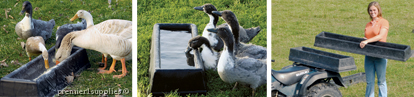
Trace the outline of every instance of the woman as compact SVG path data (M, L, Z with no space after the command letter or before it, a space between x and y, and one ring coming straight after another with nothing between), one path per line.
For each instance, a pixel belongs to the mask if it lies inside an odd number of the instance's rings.
M382 11L380 7L379 3L374 1L375 2L371 2L368 6L368 12L370 16L371 20L370 22L366 24L365 31L365 36L366 40L365 40L360 43L360 48L364 48L366 44L377 41L386 42L387 35L389 27L389 25L388 21L383 18L382 17ZM386 97L387 95L387 88L385 76L386 75L386 71L387 59L368 56L366 56L365 59L365 66L366 78L367 84L365 97L374 97L375 74L376 73L377 75L379 91L379 96L382 97Z

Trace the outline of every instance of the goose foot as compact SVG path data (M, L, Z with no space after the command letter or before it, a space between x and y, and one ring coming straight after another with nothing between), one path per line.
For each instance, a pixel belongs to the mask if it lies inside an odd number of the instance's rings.
M125 76L126 76L127 72L128 72L125 65L125 58L123 58L121 59L122 67L122 74L120 75L114 75L113 78L121 78Z
M104 67L98 68L98 70L105 70L105 69L107 66L107 59L102 53L102 62L100 63L98 64L102 64L101 63L104 64Z
M116 72L114 68L115 68L115 65L116 61L114 58L113 61L109 70L108 71L106 70L99 70L99 73L97 74L109 74L113 72Z

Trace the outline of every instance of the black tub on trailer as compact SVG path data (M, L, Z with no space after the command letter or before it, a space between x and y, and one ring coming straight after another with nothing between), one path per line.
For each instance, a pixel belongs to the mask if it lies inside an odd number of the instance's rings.
M66 87L68 84L65 78L67 76L72 74L70 73L79 73L87 68L91 66L89 62L87 54L85 49L78 47L73 47L71 54L68 58L56 66L55 65L56 63L52 60L55 56L55 48L53 47L48 50L49 56L49 64L51 68L46 71L43 58L41 55L17 69L2 78L0 82L0 96L41 96L39 97L46 96L52 96L58 93L58 91Z
M355 64L354 59L353 57L336 54L318 50L306 47L295 47L297 48L292 48L290 49L289 60L296 62L298 62L308 66L326 69L326 70L339 73L339 72L343 72L347 71L356 70L357 68Z
M206 85L204 78L204 66L200 55L199 50L193 50L195 67L189 66L186 64L186 58L182 58L174 59L170 56L166 59L162 59L171 53L177 52L177 57L183 56L186 57L184 52L187 47L188 41L193 37L197 36L197 29L196 25L192 24L155 24L153 30L151 45L150 68L149 67L150 77L150 88L148 92L152 93L155 96L161 96L165 93L169 93L178 90L177 92L181 95L183 95L191 93L206 94L207 90ZM171 42L175 42L173 44L179 40L184 43L177 44L178 46L169 47L165 45L161 45L162 43ZM169 61L179 61L185 63L179 64L174 64ZM174 47L181 49L177 51L168 51ZM171 32L163 32L160 30L168 30ZM174 32L177 31L188 31L184 33L182 32ZM164 61L169 58L174 60ZM180 35L185 34L182 36L175 36L179 34ZM183 37L187 35L189 37ZM161 34L164 33L165 35Z

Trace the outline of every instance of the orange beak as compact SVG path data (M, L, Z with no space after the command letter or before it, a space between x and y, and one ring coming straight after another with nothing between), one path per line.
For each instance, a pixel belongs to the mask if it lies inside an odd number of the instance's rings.
M70 19L70 21L73 21L78 18L78 15L76 13L75 16Z
M56 65L57 65L61 62L58 61L56 61Z
M48 60L44 60L46 70L47 69L49 68L49 64Z

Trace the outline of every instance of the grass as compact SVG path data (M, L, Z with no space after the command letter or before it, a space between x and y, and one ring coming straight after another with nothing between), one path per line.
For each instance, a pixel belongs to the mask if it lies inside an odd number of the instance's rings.
M231 10L237 15L240 25L246 28L260 26L262 30L250 43L266 47L266 0L194 0L140 0L138 3L138 41L137 45L138 53L137 72L138 80L137 84L138 88L137 92L139 96L148 96L147 92L149 88L149 75L148 71L149 65L151 44L151 37L153 30L153 25L157 23L192 23L197 25L199 34L200 35L206 25L209 21L209 17L204 12L192 9L193 7L200 6L209 3L215 5L218 10ZM208 91L207 95L187 95L190 96L245 96L251 95L251 89L246 87L240 87L234 91L231 90L233 84L225 83L221 80L216 72L211 70L206 73ZM266 85L257 88L256 96L266 96ZM174 92L166 95L168 96L178 96ZM225 23L221 18L218 23L219 24Z
M272 57L276 62L272 63L272 69L279 70L283 67L291 64L294 62L288 60L289 49L295 47L304 46L330 52L354 57L357 66L357 70L345 72L341 72L341 76L346 76L358 73L359 72L364 72L364 56L362 55L327 49L316 47L313 46L315 36L322 31L326 31L356 37L364 37L364 27L370 20L369 16L367 13L367 7L371 0L349 0L345 1L331 0L312 0L308 1L298 0L272 0ZM403 0L396 0L390 1L382 0L378 0L381 6L383 13L383 17L389 21L390 27L388 34L387 42L408 45L413 47L413 35L412 31L414 26L414 15L411 11L414 7L409 4L413 1ZM413 81L414 79L414 73L412 72L414 60L410 59L405 62L392 60L388 60L387 72L386 75L388 90L388 96L393 97L402 97L414 95ZM365 95L365 91L366 83L360 83L346 88L340 88L340 90L345 97L354 96L360 97ZM378 87L376 86L375 94L378 95Z
M78 10L83 9L91 12L95 23L96 24L109 19L119 19L132 20L132 0L118 0L118 2L112 0L112 7L108 8L108 1L98 2L94 0L31 0L32 5L34 10L37 6L39 9L33 12L33 18L38 19L47 20L54 19L56 23L52 37L46 41L46 48L51 48L55 43L55 34L57 27L63 25L63 24L80 22L78 19L74 22L69 22L69 20ZM20 47L20 42L25 42L25 40L19 40L17 35L14 30L15 25L23 18L23 15L18 15L22 8L22 3L25 1L19 0L2 0L0 3L2 10L0 10L0 26L1 24L0 43L0 60L6 59L5 62L9 65L8 67L0 66L0 77L3 77L21 66L22 65L15 65L10 62L18 60L17 61L23 64L27 63L29 61L25 51ZM72 84L66 87L67 90L83 90L87 89L94 90L108 90L109 88L114 89L129 89L129 94L121 94L127 96L132 96L132 61L127 61L126 66L129 73L124 78L118 79L111 78L114 75L122 74L118 72L110 74L97 74L98 65L96 63L101 61L101 53L87 49L89 60L91 63L92 67L82 72L79 77L76 78ZM8 9L12 9L9 13L13 18L6 18L4 9ZM116 69L121 71L121 62L117 61ZM108 65L112 62L110 57L107 59L109 60ZM80 95L64 95L67 96L82 96Z

